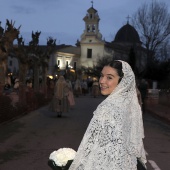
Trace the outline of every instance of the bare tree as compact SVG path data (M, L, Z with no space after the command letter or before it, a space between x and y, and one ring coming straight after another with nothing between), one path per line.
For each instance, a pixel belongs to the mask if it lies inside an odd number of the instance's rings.
M169 61L170 59L170 41L166 40L168 41L164 41L161 45L157 50L155 55L157 56L154 58L157 58L157 60L162 61Z
M140 38L144 46L146 47L147 51L148 60L152 62L155 58L155 53L158 47L169 37L170 33L170 14L168 13L168 9L166 4L162 2L153 1L149 4L145 3L139 8L132 18L132 22L135 28L137 29L140 36Z

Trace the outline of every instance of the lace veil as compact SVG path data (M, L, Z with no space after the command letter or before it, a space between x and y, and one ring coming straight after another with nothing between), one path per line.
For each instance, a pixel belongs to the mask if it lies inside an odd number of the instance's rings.
M75 158L69 170L128 170L137 170L136 166L137 162L136 157L141 158L142 162L146 164L146 159L143 144L144 133L143 126L143 122L141 108L138 101L136 90L135 76L129 64L123 61L118 60L122 62L122 65L124 76L121 81L118 85L113 91L103 102L99 104L96 110L94 111L93 116L86 131L79 147Z

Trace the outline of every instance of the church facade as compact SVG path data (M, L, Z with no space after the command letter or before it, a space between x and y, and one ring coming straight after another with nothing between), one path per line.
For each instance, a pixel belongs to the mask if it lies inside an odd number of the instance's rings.
M134 27L129 24L129 22L118 30L117 34L112 42L107 42L102 39L102 34L100 33L100 29L99 25L100 19L98 12L92 5L87 11L86 15L83 19L85 24L85 28L80 38L77 42L76 46L68 46L64 48L57 50L51 58L51 60L49 63L49 68L55 67L53 66L56 65L62 70L69 68L77 69L88 68L94 68L97 64L98 60L104 57L111 57L114 59L119 59L124 60L130 63L131 61L135 62L135 67L140 73L144 70L146 63L146 52L142 45L138 34ZM50 69L49 72L50 75Z

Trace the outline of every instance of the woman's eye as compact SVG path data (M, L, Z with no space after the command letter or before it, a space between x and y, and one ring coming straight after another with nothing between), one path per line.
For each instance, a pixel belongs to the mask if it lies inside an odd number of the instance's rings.
M109 80L113 78L111 77L107 77L108 80L109 78Z

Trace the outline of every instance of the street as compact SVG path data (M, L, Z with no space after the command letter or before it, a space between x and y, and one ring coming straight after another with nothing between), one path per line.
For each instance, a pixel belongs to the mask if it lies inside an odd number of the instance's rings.
M150 115L148 114L144 114L144 121L145 137L144 141L145 149L148 154L147 158L148 162L148 164L147 165L149 170L155 169L156 170L169 170L170 168L170 145L170 125L167 124L159 120L154 118Z
M13 121L0 125L0 170L51 170L47 163L50 153L60 148L64 147L68 147L77 150L82 138L85 131L96 107L105 97L102 96L95 98L89 95L86 96L80 96L79 98L75 98L76 105L74 109L71 109L68 113L64 113L62 118L58 118L55 113L48 111L48 106L43 107ZM147 154L148 164L147 162L148 170L169 170L170 164L169 160L170 156L170 126L156 119L147 113L144 113L144 120L145 136L144 143Z

